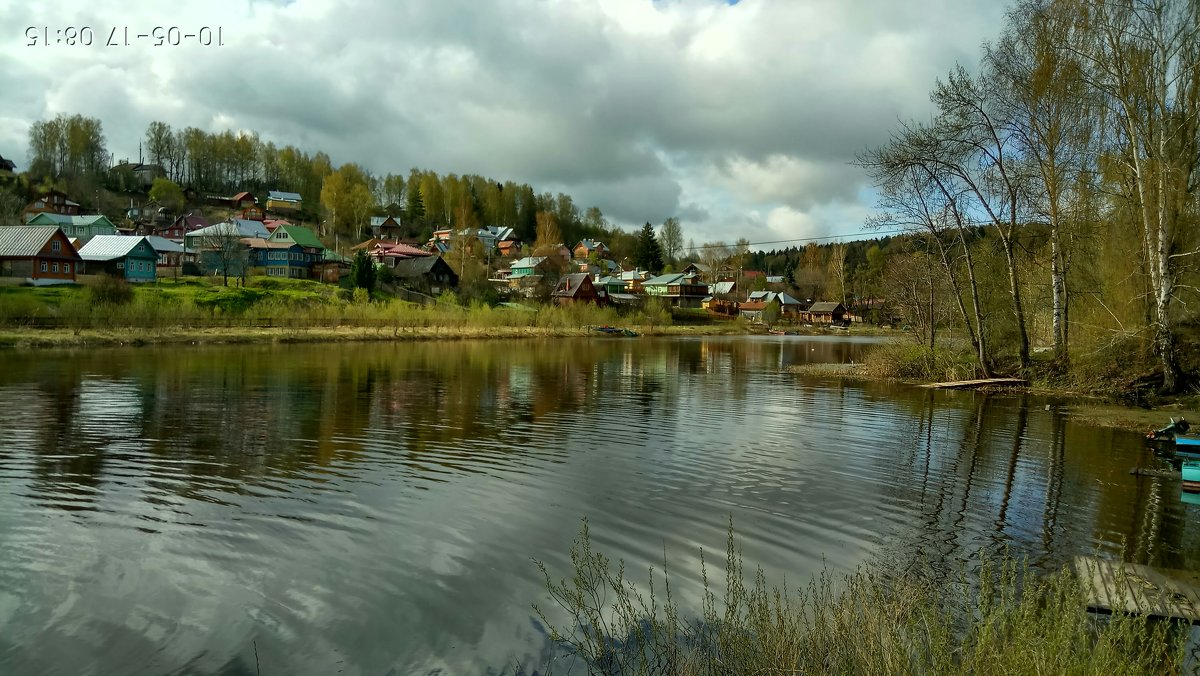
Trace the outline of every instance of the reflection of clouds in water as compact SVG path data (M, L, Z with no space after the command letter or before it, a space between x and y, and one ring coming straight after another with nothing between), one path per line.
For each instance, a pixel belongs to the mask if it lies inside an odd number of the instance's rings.
M79 387L78 406L75 417L81 433L88 437L101 437L116 440L138 439L141 435L140 423L143 411L139 382L132 379L88 379L82 380Z

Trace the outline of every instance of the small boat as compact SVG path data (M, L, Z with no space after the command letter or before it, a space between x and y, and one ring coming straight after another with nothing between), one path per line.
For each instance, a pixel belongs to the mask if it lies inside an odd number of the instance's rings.
M1196 460L1185 460L1181 463L1182 487L1184 491L1193 493L1200 492L1200 461Z
M781 336L788 335L786 331L777 329L769 329L768 332L771 335Z
M593 328L595 330L610 335L616 336L637 337L637 333L627 328L623 328L610 326L601 326Z
M1190 425L1186 419L1181 417L1177 422L1172 416L1169 425L1157 430L1152 430L1146 434L1147 441L1154 442L1172 442L1181 436L1185 437L1190 429ZM1200 443L1200 437L1191 437L1197 439L1196 443Z

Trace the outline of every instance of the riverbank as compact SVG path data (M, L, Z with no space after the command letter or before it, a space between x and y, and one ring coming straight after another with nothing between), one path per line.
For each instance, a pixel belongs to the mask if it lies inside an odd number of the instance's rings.
M978 391L1019 391L1054 399L1064 400L1061 409L1067 416L1089 425L1142 432L1162 427L1168 423L1170 418L1185 418L1192 421L1200 421L1200 395L1194 392L1159 397L1156 404L1139 406L1119 402L1130 399L1120 383L1112 382L1107 389L1099 382L1087 391L1082 391L1071 383L1054 384L1040 379L1029 386L1019 387L1003 386L982 388ZM786 372L809 377L834 378L867 381L895 382L918 386L940 381L932 379L906 379L881 375L868 364L803 364L786 367Z
M187 328L183 327L86 329L81 330L12 328L0 329L0 349L31 349L175 345L370 342L439 340L466 340L544 338L574 338L591 337L601 340L616 340L624 337L607 335L588 326L563 327L515 326L389 326L281 327L234 327ZM627 326L640 336L745 335L746 329L732 323L731 324Z

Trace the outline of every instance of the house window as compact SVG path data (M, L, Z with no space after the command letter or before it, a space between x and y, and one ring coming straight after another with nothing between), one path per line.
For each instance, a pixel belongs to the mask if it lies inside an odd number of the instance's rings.
M55 261L52 265L52 272L57 273L59 272L59 264Z
M64 263L63 266L63 272L66 273L70 273L71 271L71 264L69 263Z
M43 272L47 272L48 270L48 264L46 261L42 261L40 265L40 271Z
M57 240L52 242L52 251L57 252L61 251L61 243Z

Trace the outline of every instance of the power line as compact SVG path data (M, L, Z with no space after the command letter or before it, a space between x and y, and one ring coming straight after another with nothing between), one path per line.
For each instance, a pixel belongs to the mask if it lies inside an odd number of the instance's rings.
M845 234L816 237L798 238L758 242L751 242L746 244L748 247L779 244L837 239L844 238L850 236ZM695 251L709 248L726 247L733 247L737 244L711 244L698 245L691 247L683 247L682 251ZM880 231L872 233L874 235L889 235L906 233L911 231L903 229Z

